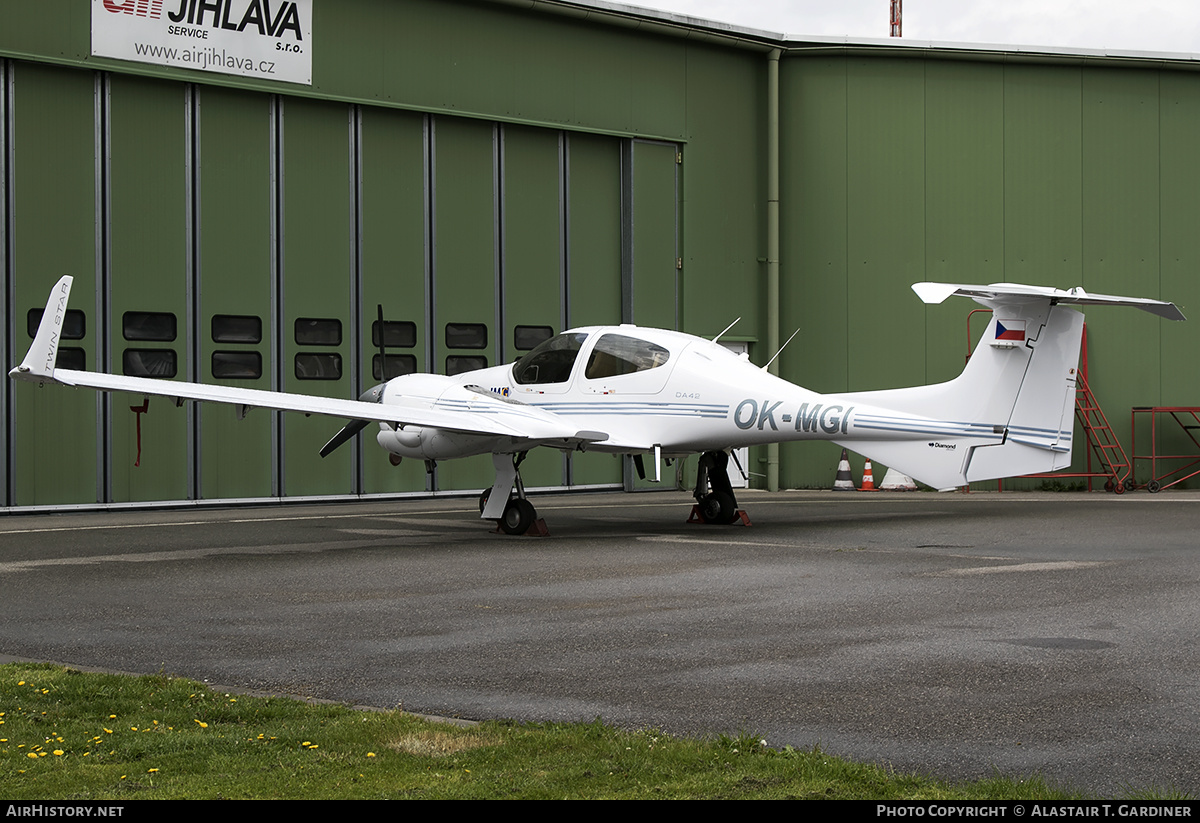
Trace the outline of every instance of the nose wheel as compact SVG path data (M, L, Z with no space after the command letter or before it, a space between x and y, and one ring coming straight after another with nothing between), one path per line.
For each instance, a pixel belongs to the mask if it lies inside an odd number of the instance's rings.
M538 518L534 506L526 499L523 485L519 473L519 465L527 454L523 452L515 455L493 454L493 460L496 471L496 482L494 486L483 491L478 502L482 519L494 520L501 531L511 535L520 535L532 532L544 537L549 534L544 522Z

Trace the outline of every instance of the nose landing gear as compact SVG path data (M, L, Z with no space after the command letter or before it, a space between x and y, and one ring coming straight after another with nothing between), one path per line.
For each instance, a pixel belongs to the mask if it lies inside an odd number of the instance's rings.
M516 454L493 454L493 461L496 472L496 481L494 486L484 491L479 500L481 519L495 520L499 529L507 534L518 535L532 532L542 536L549 536L543 520L538 519L535 508L526 498L524 488L519 473L519 466L526 456L527 451Z

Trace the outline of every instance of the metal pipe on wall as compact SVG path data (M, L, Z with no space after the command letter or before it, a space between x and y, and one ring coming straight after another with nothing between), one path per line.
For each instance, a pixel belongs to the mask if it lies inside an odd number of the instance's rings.
M767 229L767 338L768 356L771 360L768 369L769 373L777 375L779 370L778 361L775 357L779 350L780 333L779 288L779 259L780 255L779 214L779 69L781 49L773 49L768 53L767 128L767 200L766 207ZM779 444L772 444L767 447L767 487L769 491L779 491Z

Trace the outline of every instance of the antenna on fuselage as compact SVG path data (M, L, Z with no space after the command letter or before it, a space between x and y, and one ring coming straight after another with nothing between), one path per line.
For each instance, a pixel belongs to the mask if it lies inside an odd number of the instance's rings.
M739 322L741 318L740 316L736 319L720 333L710 341L715 343Z
M783 345L768 362L760 368L765 371L779 356L786 347L798 333L800 329L798 327Z

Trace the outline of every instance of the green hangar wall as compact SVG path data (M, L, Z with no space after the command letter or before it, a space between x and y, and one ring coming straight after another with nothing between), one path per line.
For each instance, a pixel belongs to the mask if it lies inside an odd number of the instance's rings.
M909 285L920 280L966 283L1017 282L1172 300L1193 316L1200 305L1200 212L1196 205L1200 184L1200 78L1193 62L1140 64L1076 56L1037 59L1013 54L960 55L937 52L864 56L851 49L813 50L783 62L782 243L782 314L805 333L803 345L783 352L783 376L820 391L890 387L947 381L961 371L968 349L967 313L976 305L962 301L927 307L914 300ZM1092 389L1127 449L1131 406L1200 404L1196 368L1200 337L1193 323L1170 323L1141 312L1092 307L1088 313L1087 362ZM799 449L784 447L783 485L807 485L815 481ZM804 449L832 481L836 450ZM1179 432L1169 431L1162 447L1173 454L1195 449ZM1086 468L1082 434L1076 431L1075 471ZM1138 451L1146 454L1149 431L1139 430ZM1006 482L1005 487L1039 485L1041 481ZM977 321L972 330L976 340L984 324Z
M949 379L967 354L966 302L926 308L907 289L916 280L1016 281L1163 298L1193 306L1200 241L1195 230L1200 83L1190 61L806 42L607 4L487 0L312 0L311 84L287 83L92 56L88 1L0 2L0 250L7 324L0 348L10 364L21 358L50 285L64 272L76 276L65 356L78 367L345 397L404 371L457 371L514 360L541 335L575 325L624 321L714 335L740 315L734 334L764 363L777 337L801 331L779 360L782 376L818 390L875 388ZM322 460L316 452L341 424L325 419L157 401L139 415L144 398L4 382L3 504L15 508L396 494L480 489L492 481L487 459L443 462L431 478L418 463L393 467L369 437ZM1088 352L1093 385L1123 439L1131 405L1200 403L1191 375L1200 333L1135 312L1095 309ZM628 472L611 456L532 454L522 473L531 488L628 484ZM778 466L782 486L823 486L831 482L837 454L819 445L783 447ZM780 245L775 257L768 243L773 110L778 110ZM768 259L779 262L779 298L768 289ZM749 466L761 484L769 454L762 449ZM778 65L778 101L770 100L771 65ZM136 10L154 0L111 0Z

